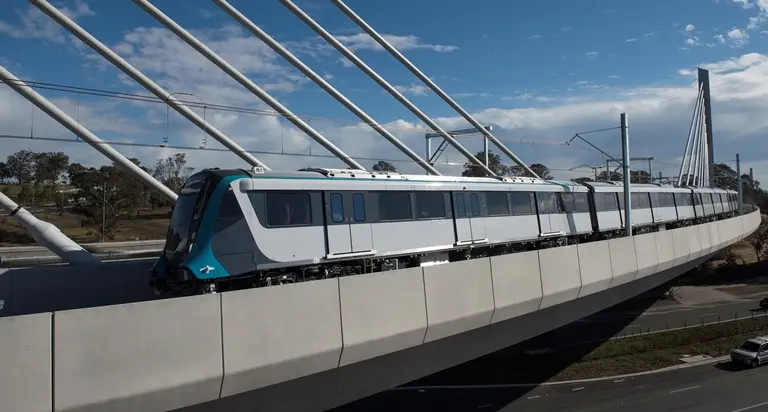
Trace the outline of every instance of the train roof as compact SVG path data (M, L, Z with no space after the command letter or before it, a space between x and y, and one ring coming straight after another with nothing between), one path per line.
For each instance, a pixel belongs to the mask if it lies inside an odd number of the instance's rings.
M686 192L690 193L689 189L671 186L672 185L666 185L647 183L632 183L630 186L631 189L644 189L653 192ZM623 182L584 182L583 184L590 187L599 192L612 192L623 191Z
M379 180L428 182L489 183L550 184L561 186L579 186L576 182L550 181L528 177L517 176L513 177L472 177L450 176L416 175L393 172L385 172L349 169L307 168L296 171L267 171L260 168L254 168L249 170L241 169L206 169L197 173L211 173L221 178L234 175L243 175L253 178L277 178L298 179L302 178L313 179L323 178L332 179Z

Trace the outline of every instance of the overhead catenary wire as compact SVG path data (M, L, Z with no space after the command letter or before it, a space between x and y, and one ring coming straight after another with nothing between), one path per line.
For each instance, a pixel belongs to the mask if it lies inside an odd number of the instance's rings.
M119 92L106 90L64 85L60 84L21 79L13 82L29 87L42 90L46 90L100 97L157 104L166 104L163 100L153 96L131 93ZM176 99L176 101L188 107L234 113L276 117L285 117L281 114L271 110L252 108L195 101L191 100ZM565 141L531 139L527 138L501 137L502 140L524 144L528 143L561 146L566 145ZM304 119L355 126L365 122L354 121L307 115L296 115ZM418 133L433 132L428 128L421 128L406 126L387 125L385 129ZM0 79L0 84L12 82Z
M215 148L195 146L151 144L131 142L116 140L102 140L101 144L115 146L139 147L155 149L168 149L216 152L229 152L224 148ZM43 141L67 143L88 143L78 139L49 137L43 136L33 136L6 134L0 134L0 139L28 140L29 141ZM330 154L323 154L269 151L261 150L246 150L247 152L255 154L294 157L307 157L330 158L337 158ZM357 159L372 161L383 161L393 163L412 163L411 159L399 159L372 157L356 156ZM463 166L467 163L445 161L437 163L434 166ZM559 171L574 172L573 168L557 167L547 167L552 171Z

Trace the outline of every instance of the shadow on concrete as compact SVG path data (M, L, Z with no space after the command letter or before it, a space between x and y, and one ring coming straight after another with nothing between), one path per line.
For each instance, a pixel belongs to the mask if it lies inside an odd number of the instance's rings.
M631 300L613 306L590 316L603 318L616 316L611 320L586 324L580 320L568 324L525 341L474 360L442 371L408 383L395 390L387 391L332 409L335 412L412 410L465 411L479 408L485 411L498 411L510 405L544 382L551 381L567 368L625 329L643 312L665 299L664 293L668 288L669 282ZM501 387L471 388L484 385L521 385ZM467 388L435 388L449 385ZM415 387L430 387L421 390Z
M0 317L4 317L65 310L145 301L157 299L148 283L151 267L155 259L138 259L136 260L105 262L98 266L42 265L27 268L9 269L0 269Z

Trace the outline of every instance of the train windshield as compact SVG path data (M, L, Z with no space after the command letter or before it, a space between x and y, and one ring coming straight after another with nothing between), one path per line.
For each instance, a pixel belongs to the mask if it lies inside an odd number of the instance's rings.
M166 241L165 249L166 257L178 263L189 253L190 239L192 232L196 229L194 226L202 210L202 197L204 197L204 188L205 178L201 176L197 178L193 175L186 183L180 192L172 214Z

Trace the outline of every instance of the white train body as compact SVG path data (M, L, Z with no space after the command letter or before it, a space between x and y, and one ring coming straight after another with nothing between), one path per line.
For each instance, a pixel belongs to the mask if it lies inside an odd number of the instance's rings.
M308 171L282 173L209 170L190 177L174 212L165 251L155 269L155 278L181 282L180 278L207 283L246 279L258 286L279 282L436 264L463 259L614 237L624 232L624 201L622 185L613 183L584 183L545 181L527 178L477 178L420 176L350 170L313 169ZM735 192L706 188L678 188L647 184L632 184L631 193L633 230L639 233L714 219L735 212Z

